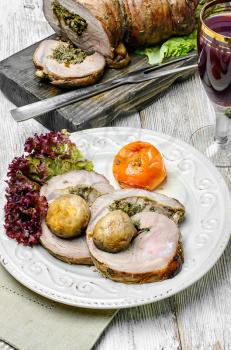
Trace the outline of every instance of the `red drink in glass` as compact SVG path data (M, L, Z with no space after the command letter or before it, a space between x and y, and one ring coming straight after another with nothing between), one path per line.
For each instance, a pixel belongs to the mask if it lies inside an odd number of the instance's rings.
M198 39L198 50L199 56L198 65L200 77L207 94L211 101L220 106L231 108L231 31L231 13L224 14L216 14L211 17L205 18L203 23L200 25Z
M192 134L191 139L192 144L203 153L218 167L231 167L231 138L229 138L229 127L231 115L231 1L223 0L215 0L211 1L207 1L202 10L200 16L200 22L198 30L198 64L199 72L202 83L207 95L213 104L215 115L215 124L201 127Z

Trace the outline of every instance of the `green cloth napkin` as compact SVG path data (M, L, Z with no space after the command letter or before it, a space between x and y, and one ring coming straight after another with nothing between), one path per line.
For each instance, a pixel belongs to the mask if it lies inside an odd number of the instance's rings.
M94 310L71 307L67 306L51 301L32 292L19 283L0 265L0 339L20 350L87 350L91 349L105 328L116 314L117 310Z

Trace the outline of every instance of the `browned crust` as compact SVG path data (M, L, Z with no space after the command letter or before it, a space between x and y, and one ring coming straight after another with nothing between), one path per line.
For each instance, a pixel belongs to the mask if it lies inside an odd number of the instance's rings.
M97 268L105 277L114 281L129 284L138 284L149 283L153 282L162 281L173 277L181 271L182 265L184 261L182 243L179 241L175 256L173 258L169 263L167 267L164 269L157 271L141 273L132 274L118 270L114 270L110 268L105 264L99 261L93 256L91 255L94 264Z
M94 265L92 260L91 257L74 258L70 258L66 256L60 255L55 253L51 250L46 247L43 243L41 239L40 238L40 242L45 249L53 256L58 259L64 262L69 264L84 265L90 265L90 266Z
M107 16L110 23L110 26L105 25L104 27L105 29L107 26L107 30L110 30L112 47L115 48L118 44L120 40L122 37L122 24L120 20L120 14L119 5L118 1L110 2L112 1L105 0L101 0L104 5L106 13L106 18ZM105 16L101 17L101 23L103 23L105 19L104 20ZM102 19L103 18L103 22Z
M64 87L69 88L80 86L87 86L92 85L97 82L99 81L99 80L102 76L104 72L104 70L98 72L82 78L72 78L58 79L58 77L54 79L49 77L51 79L51 83L52 85Z
M129 46L134 47L142 46L148 44L154 44L160 41L165 39L173 34L172 21L167 0L160 1L146 0L141 1L137 0L125 0L128 17L128 31L129 29L128 42Z
M53 74L52 75L44 73L45 77L50 80L51 84L56 86L60 86L65 88L69 88L81 86L87 86L92 85L97 82L99 81L99 80L102 76L104 72L104 70L103 70L87 76L80 78L67 78L63 79L60 76ZM36 63L34 60L35 67L42 71L43 73L43 68Z
M177 34L178 35L182 35L190 33L193 29L194 25L194 17L195 9L198 3L198 0L167 0L168 2L171 13L172 24L173 28L173 33Z
M155 44L175 34L179 35L188 33L192 30L194 22L194 11L198 0L164 0L160 1L148 0L116 0L101 0L96 2L93 0L76 0L76 5L82 5L100 22L109 39L112 49L116 47L119 42L124 40L132 47Z

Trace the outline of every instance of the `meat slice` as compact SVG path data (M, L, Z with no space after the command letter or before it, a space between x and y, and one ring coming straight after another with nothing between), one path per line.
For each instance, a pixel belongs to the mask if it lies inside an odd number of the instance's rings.
M132 219L135 223L139 222L139 226L140 232L137 237L133 240L128 249L115 254L106 252L98 249L95 245L92 238L94 225L90 225L87 231L87 242L92 259L95 265L102 273L106 277L118 282L129 283L145 283L163 280L175 276L181 268L183 261L183 257L182 246L180 240L180 232L178 226L171 220L164 215L152 212L142 212L133 216Z
M114 192L100 197L95 201L91 209L92 214L89 226L91 231L91 225L95 225L95 220L97 220L108 213L112 210L116 210L120 209L125 212L130 216L132 216L140 212L156 212L165 215L176 223L180 223L184 219L185 215L185 209L183 205L178 201L165 195L156 192L152 192L140 189L125 189L121 190L115 191Z
M86 241L86 235L68 240L60 238L53 234L49 229L44 220L42 223L42 235L40 241L43 246L50 254L63 261L70 264L89 265L93 265L93 264Z
M110 193L114 191L114 189L103 175L98 174L94 172L89 172L85 170L79 170L71 171L62 175L55 176L48 181L48 183L42 186L40 192L41 195L46 197L48 204L61 195L71 193L77 194L86 200L89 206L101 195L106 193ZM86 242L85 234L79 237L70 240L59 238L50 231L45 221L42 222L42 234L40 238L40 242L48 252L59 259L68 263L93 265L90 255Z
M80 47L86 49L93 49L106 57L113 59L114 51L118 44L122 42L131 47L136 48L145 45L152 45L161 41L174 35L181 35L190 33L193 29L194 23L194 15L198 0L44 0L44 14L50 24L58 34L67 37L74 43ZM72 21L58 18L53 7L62 5L62 9L68 10L71 15L78 15L81 30L78 34L73 29ZM85 25L81 27L81 22Z
M68 49L69 43L58 40L44 40L35 51L33 58L34 63L38 70L37 72L37 76L42 78L46 77L50 79L53 85L71 86L81 86L90 85L94 83L99 80L103 73L106 63L104 57L98 53L94 53L86 56L81 63L72 63L68 64L63 62L57 61L53 56L54 51L61 46Z
M41 196L45 196L48 202L49 203L60 196L64 194L75 194L79 195L86 200L90 207L94 201L100 196L106 194L111 193L115 190L110 184L106 177L93 171L90 172L85 170L74 170L63 174L52 177L47 183L41 187L40 194Z

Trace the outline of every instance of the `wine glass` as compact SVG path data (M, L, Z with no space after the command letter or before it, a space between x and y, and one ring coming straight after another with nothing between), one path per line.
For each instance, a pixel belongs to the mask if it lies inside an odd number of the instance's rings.
M200 22L198 30L198 64L199 74L204 88L215 109L216 119L215 126L206 126L199 129L191 136L191 143L203 153L218 167L231 167L231 142L228 137L229 121L231 117L231 2L222 0L216 0L206 4L203 8L200 17Z

